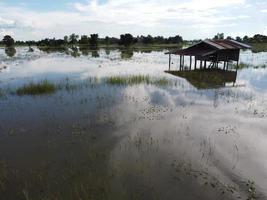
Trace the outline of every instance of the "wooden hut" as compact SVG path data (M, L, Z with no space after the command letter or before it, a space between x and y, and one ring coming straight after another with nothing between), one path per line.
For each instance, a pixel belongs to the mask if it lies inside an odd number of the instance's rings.
M224 39L226 40L205 40L198 43L185 49L174 50L166 53L169 54L169 71L171 71L171 55L180 55L180 63L179 67L180 71L185 69L184 59L186 55L190 57L190 63L188 67L189 70L196 69L207 69L214 68L219 69L219 63L223 63L223 70L227 70L230 62L236 61L237 65L237 69L238 67L239 57L241 49L250 49L252 46L232 40Z

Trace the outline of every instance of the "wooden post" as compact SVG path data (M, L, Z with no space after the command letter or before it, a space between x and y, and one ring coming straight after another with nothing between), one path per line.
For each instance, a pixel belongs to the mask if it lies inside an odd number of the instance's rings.
M237 70L239 69L239 61L237 61L236 71Z
M190 71L192 67L192 56L190 56Z
M171 68L171 54L169 54L169 72Z
M224 61L224 65L223 70L225 70L226 66L226 61Z
M206 69L207 65L207 61L205 59L204 64L204 69Z
M182 55L180 55L180 72L182 68Z
M202 60L200 60L200 69L202 69Z
M183 71L184 69L184 54L183 56Z
M226 70L227 69L228 71L229 66L229 62L227 62Z
M195 56L195 63L194 68L196 71L197 65L197 60Z

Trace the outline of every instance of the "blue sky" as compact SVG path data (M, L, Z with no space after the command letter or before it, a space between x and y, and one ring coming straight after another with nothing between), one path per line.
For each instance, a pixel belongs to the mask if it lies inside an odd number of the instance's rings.
M0 37L6 34L10 34L19 40L35 40L47 37L52 37L61 38L74 32L78 34L86 34L99 33L102 37L107 35L112 36L118 36L122 33L131 33L135 35L147 34L169 36L180 34L186 39L203 39L211 37L219 32L223 32L227 35L234 37L247 35L251 36L257 33L263 34L267 34L267 0L0 0Z

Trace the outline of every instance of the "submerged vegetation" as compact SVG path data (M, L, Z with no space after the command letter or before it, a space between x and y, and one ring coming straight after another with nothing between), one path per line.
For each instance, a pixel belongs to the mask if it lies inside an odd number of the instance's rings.
M109 77L106 79L106 83L112 85L127 85L144 84L159 85L164 86L162 85L167 85L171 82L165 78L154 78L147 75L135 75L131 76L115 76Z
M56 85L46 80L45 80L38 83L30 82L32 83L26 84L20 88L17 89L16 94L21 95L35 95L50 94L55 92L56 90Z
M0 89L0 97L5 95L9 93L16 94L20 96L27 95L39 95L50 94L54 93L58 90L62 90L71 91L78 89L86 88L89 86L95 86L105 84L112 86L121 85L129 86L134 85L145 84L149 85L164 86L169 85L173 82L164 77L152 77L148 75L132 75L130 76L116 76L106 77L101 79L96 77L90 77L82 81L74 82L70 82L68 78L62 81L55 83L45 80L38 82L31 82L23 85L23 86L16 89L15 92L11 90L6 90Z

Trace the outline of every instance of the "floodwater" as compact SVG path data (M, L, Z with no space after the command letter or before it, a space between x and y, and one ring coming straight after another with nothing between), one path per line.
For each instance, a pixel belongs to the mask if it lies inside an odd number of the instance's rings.
M134 50L103 49L86 52L46 52L36 49L29 53L27 48L17 48L14 57L7 57L4 49L0 49L0 112L0 199L115 199L157 199L162 200L183 199L187 200L200 199L267 199L267 68L267 53L253 53L249 51L242 52L240 60L243 67L237 71L235 81L221 85L207 85L198 82L164 73L168 66L168 56L164 55L165 50ZM68 81L81 87L59 90L52 94L31 96L19 96L13 92L19 87L32 81L36 82L46 80L60 84ZM117 85L101 83L103 77L120 76L147 75L153 77L164 77L174 84L162 85L145 84ZM178 69L179 58L173 57L172 69ZM92 76L97 81L90 82Z

